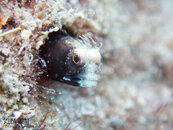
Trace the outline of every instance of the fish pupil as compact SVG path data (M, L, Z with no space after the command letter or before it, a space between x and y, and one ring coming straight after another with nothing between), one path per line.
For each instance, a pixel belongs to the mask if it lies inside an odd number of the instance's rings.
M76 53L76 56L75 54L73 60L75 64L78 64L80 61L79 57Z

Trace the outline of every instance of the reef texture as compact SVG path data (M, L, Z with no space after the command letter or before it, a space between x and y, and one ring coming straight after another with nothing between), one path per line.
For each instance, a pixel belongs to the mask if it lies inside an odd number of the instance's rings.
M138 129L143 130L164 129L168 130L173 128L173 113L172 109L173 105L173 31L173 15L173 1L171 0L108 0L10 0L1 0L0 3L0 128L23 128L58 129L95 130L99 129L108 130L114 129L123 130L134 130ZM90 88L85 88L75 87L58 82L47 83L40 76L43 72L38 63L39 59L39 49L47 37L49 33L60 30L63 29L77 37L83 35L87 37L93 37L98 44L102 43L101 53L102 55L102 65L100 71L101 78L96 87Z

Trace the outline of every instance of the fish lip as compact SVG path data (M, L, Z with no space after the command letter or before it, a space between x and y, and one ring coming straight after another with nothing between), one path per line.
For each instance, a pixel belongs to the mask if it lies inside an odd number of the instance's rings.
M74 86L83 87L92 87L90 86L84 85L89 83L93 84L97 84L98 78L96 79L88 79L88 78L84 76L79 75L77 76L64 76L62 79L62 81L66 83ZM98 76L97 73L96 76Z
M88 81L98 81L99 79L99 75L94 73L92 73L95 74L96 78L88 78L85 76L80 75L76 76L64 76L64 78L66 78L72 81L83 81L81 80L85 81L83 80ZM92 75L92 74L91 74L91 75Z

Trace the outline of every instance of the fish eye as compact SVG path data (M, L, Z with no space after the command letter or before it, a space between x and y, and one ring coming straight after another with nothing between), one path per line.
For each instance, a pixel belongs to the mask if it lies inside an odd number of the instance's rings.
M78 65L78 66L82 64L81 62L81 58L80 58L79 54L75 53L77 52L72 52L72 60L74 64Z

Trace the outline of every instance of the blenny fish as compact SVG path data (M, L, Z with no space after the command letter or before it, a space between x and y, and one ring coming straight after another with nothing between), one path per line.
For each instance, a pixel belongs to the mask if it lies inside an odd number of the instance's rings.
M87 38L86 36L82 36L78 38L70 36L69 34L64 31L57 31L59 32L54 32L49 34L47 40L46 38L45 43L40 49L40 57L45 61L47 74L49 78L75 86L84 87L89 87L96 86L99 78L98 71L101 61L101 56L99 51L100 47L97 46L95 41L91 38Z

